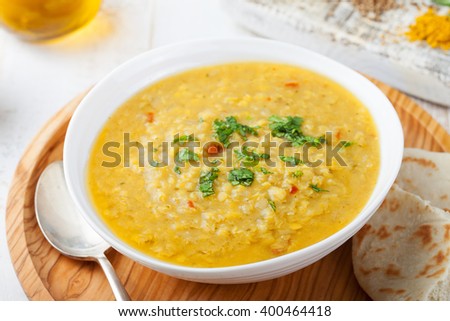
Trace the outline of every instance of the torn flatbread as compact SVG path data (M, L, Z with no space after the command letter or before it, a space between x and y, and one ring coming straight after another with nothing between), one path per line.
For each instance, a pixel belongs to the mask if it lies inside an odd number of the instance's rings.
M429 202L417 196L402 189L395 183L387 197L378 211L360 231L353 237L353 248L352 252L354 272L360 285L372 299L379 300L450 300L450 214L438 208L431 206Z
M433 152L412 148L406 148L404 152L403 161L396 183L404 190L417 195L423 199L429 201L434 206L450 212L450 153L445 153Z

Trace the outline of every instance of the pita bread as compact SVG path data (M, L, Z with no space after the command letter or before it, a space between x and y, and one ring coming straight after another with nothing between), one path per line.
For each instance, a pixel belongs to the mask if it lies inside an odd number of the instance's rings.
M353 237L353 248L352 252L354 272L359 283L369 296L376 300L450 300L450 214L432 205L418 196L403 190L398 185L394 184L386 199L377 212L361 230Z
M431 205L435 206L450 212L450 153L445 153L431 152L419 149L406 148L404 152L403 161L396 183L404 190L420 196L422 199L430 201Z

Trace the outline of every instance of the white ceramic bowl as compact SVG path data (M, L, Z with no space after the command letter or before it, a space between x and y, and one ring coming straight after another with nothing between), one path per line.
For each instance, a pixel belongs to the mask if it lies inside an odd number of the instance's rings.
M82 101L71 120L66 136L64 152L64 168L70 192L85 219L97 232L117 250L128 257L155 270L178 278L211 283L240 283L260 281L285 275L307 266L323 257L341 245L358 231L379 207L396 177L401 164L403 149L403 137L401 125L393 106L380 90L368 80L356 72L328 58L296 46L268 40L245 38L235 39L208 39L185 42L156 49L142 54L118 67L97 84ZM147 255L133 248L115 236L99 216L89 200L86 181L86 171L87 163L94 140L110 115L124 102L138 91L163 78L196 67L241 61L264 61L284 63L302 67L326 76L343 86L355 95L369 110L378 128L381 152L381 163L379 176L374 190L368 202L356 218L345 227L326 239L308 247L273 259L245 265L220 268L191 268L163 262Z

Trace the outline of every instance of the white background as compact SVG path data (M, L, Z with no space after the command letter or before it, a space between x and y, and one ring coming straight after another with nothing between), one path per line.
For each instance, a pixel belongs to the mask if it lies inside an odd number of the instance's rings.
M0 302L0 309L5 320L25 320L32 319L36 321L77 321L81 319L96 320L163 320L172 321L181 320L185 321L212 320L274 320L360 321L363 317L364 321L395 320L437 320L448 313L449 303L428 301L416 302L407 301L401 302L375 302L365 301L356 303L352 301L336 301L332 302L322 301L280 301L158 301L144 302L140 301L116 302L73 302L68 301L54 302L41 302L28 303L24 302ZM120 317L118 309L137 309L146 310L148 317ZM218 312L221 308L223 316L217 317ZM196 317L193 308L199 312ZM182 313L183 308L187 313ZM325 313L325 309L330 312Z
M183 40L202 37L249 36L253 35L235 25L218 0L105 0L101 11L94 21L84 28L70 35L51 43L39 44L23 42L0 29L0 300L25 300L26 297L18 281L12 266L6 242L5 223L4 214L8 190L16 165L29 142L46 121L72 98L92 85L113 68L137 54L155 47ZM448 130L450 121L450 111L443 107L434 106L421 101L420 104L425 108Z

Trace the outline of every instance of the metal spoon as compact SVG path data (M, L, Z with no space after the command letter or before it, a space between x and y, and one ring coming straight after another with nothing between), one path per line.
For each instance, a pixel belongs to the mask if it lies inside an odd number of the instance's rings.
M110 247L88 224L81 216L77 210L76 206L68 192L63 170L63 165L61 161L50 164L41 175L37 184L35 195L35 208L37 221L45 237L52 246L68 257L80 260L88 260L98 262L102 268L109 282L117 301L126 301L131 300L124 287L118 278L110 262L104 254Z

